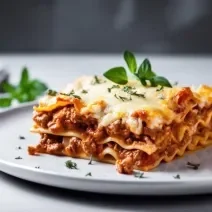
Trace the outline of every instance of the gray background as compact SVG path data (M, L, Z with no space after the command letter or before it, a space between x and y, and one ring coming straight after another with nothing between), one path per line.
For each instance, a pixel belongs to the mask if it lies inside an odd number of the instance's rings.
M102 0L21 0L17 1L9 0L0 0L0 53L26 52L71 53L69 52L116 53L122 52L125 48L142 53L167 54L212 54L212 1L208 0Z

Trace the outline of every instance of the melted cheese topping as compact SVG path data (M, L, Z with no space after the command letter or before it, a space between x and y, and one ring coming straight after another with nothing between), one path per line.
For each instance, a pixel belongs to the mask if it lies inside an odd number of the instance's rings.
M142 86L140 82L136 80L129 81L127 85L118 85L102 77L103 78L98 77L101 83L95 83L94 77L90 76L86 76L80 78L72 84L67 85L65 89L60 92L69 94L74 89L74 94L80 96L83 103L83 105L80 110L80 114L93 113L94 117L99 120L99 125L106 126L115 121L122 118L129 126L130 130L136 134L140 134L142 131L142 120L137 118L136 119L131 116L134 112L139 111L146 111L148 114L149 128L161 128L164 123L169 124L174 119L176 115L173 111L169 109L167 103L170 98L178 92L182 88L169 88L165 87L161 90L156 87L149 87L149 88ZM38 108L44 106L47 108L52 108L52 105L57 105L58 100L58 96L45 96L40 100ZM70 100L69 102L68 99L74 99L72 96L68 97L63 95L59 95L60 99L59 104L62 105L70 104ZM130 94L123 89L127 86L131 86L131 93L142 94L144 96L138 96ZM64 101L60 102L64 97ZM117 87L113 88L113 86L119 86ZM83 90L87 92L83 93Z

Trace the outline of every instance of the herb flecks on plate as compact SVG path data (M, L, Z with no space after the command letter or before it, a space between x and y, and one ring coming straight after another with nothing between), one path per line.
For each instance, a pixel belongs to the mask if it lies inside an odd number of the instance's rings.
M41 81L37 79L30 79L29 72L27 68L25 66L22 70L21 75L20 81L19 81L18 85L14 85L10 83L6 82L3 82L2 84L2 88L4 92L8 93L8 97L0 98L0 107L8 107L12 105L13 100L17 100L20 103L28 102L33 101L45 91L47 90L47 85Z
M180 175L178 174L175 176L172 177L175 179L180 179Z
M154 72L153 72L151 64L149 60L150 59L144 59L140 66L138 68L136 59L133 53L129 52L130 51L125 51L124 54L124 59L130 72L140 81L143 86L148 86L155 87L157 86L172 87L171 83L164 77L163 76L159 76ZM121 66L117 67L115 67L110 69L103 74L106 78L112 81L117 84L124 85L128 83L128 77L127 72L125 68Z
M90 159L88 163L88 165L92 165L93 159L93 154L92 156L91 154Z
M25 138L25 137L20 135L19 138L20 140L24 140Z
M195 163L187 162L186 167L189 168L196 170L198 170L200 166L200 164Z
M92 176L91 172L89 172L84 176Z
M76 169L77 171L78 168L76 163L70 160L69 160L65 162L66 167L70 169Z
M134 172L134 177L137 178L147 178L145 177L143 172Z
M17 160L19 160L24 159L20 156L14 158Z

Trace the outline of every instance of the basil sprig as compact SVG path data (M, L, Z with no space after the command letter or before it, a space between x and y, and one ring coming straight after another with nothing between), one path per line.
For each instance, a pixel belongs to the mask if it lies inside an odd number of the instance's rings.
M107 72L106 71L103 75L108 79L114 82L115 83L122 85L125 85L128 81L128 79L126 71L124 67L116 67L111 69L110 68Z
M0 98L0 107L9 107L12 103L13 100L16 100L21 103L26 102L32 101L34 100L46 90L47 90L47 85L37 79L30 79L29 72L27 68L25 66L22 70L20 80L18 84L19 85L12 85L11 83L5 82L2 85L4 92L8 93L8 97L4 98Z
M124 59L127 64L129 71L140 81L142 85L147 86L155 87L159 85L161 86L168 87L172 87L171 83L164 77L160 76L159 76L154 72L153 72L151 64L149 60L148 59L144 59L144 60L139 67L138 69L137 67L137 63L134 54L128 51L124 51ZM123 67L115 67L111 69L110 69L103 74L106 78L118 84L124 85L128 83L128 78L126 69Z

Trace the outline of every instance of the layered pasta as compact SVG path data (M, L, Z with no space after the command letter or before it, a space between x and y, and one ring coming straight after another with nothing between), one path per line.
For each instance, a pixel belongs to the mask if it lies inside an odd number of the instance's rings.
M136 80L129 80L126 85L117 85L103 77L84 76L78 79L60 92L50 92L41 98L38 105L34 107L32 132L40 134L40 142L35 146L28 146L29 154L33 155L41 153L47 154L69 156L75 158L80 158L87 159L91 157L95 160L115 164L119 173L131 174L134 169L146 171L154 169L162 162L169 162L180 156L184 156L188 152L193 151L207 146L211 144L212 130L212 93L212 88L202 84L199 88L187 87L153 87L143 86Z

